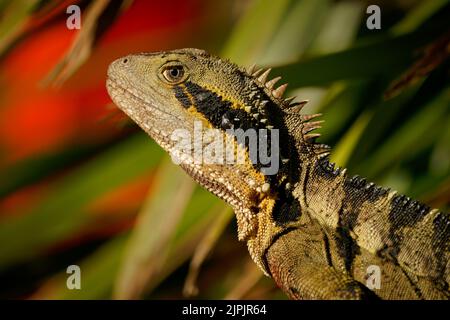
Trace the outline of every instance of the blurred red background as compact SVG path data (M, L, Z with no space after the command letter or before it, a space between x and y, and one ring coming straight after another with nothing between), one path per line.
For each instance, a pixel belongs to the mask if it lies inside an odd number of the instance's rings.
M45 78L70 49L79 30L67 30L65 8L75 1L63 1L44 14L32 15L18 41L5 56L0 66L0 169L6 182L8 168L34 159L38 159L73 148L95 148L112 142L127 132L121 124L127 119L118 109L114 109L105 88L106 69L111 61L130 52L151 51L180 47L189 43L206 43L211 36L201 26L214 20L220 21L221 12L217 9L217 16L211 16L207 1L197 0L156 1L136 0L123 10L98 38L89 59L60 87L44 83ZM108 194L89 207L92 212L101 214L112 213L128 216L137 211L148 191L151 181L147 175ZM66 169L57 174L17 190L0 200L0 217L21 214L34 205L45 192L47 184L65 174ZM104 233L105 228L114 232L130 226L129 219L120 219L120 227L107 225L97 232ZM83 1L77 1L83 7Z

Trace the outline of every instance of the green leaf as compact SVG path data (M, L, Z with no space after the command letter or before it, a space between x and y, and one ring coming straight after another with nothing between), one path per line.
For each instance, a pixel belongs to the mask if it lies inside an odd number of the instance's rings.
M262 57L258 59L258 63L266 65L273 65L290 62L298 60L301 55L309 46L320 29L329 8L330 0L318 0L314 1L306 0L301 0L294 3L286 14L278 29L264 51Z
M367 158L361 166L361 170L365 172L368 176L374 176L393 164L400 158L405 159L409 158L430 144L434 143L435 139L440 131L442 118L446 118L447 111L450 104L450 89L447 88L429 104L421 110L413 117L406 122L380 146L377 149L371 157Z
M422 1L417 4L413 9L409 11L405 18L404 18L389 30L394 34L397 35L405 34L413 31L417 28L434 14L444 7L444 6L449 4L449 0L434 0L432 1Z
M241 65L248 65L257 62L261 54L267 47L287 8L290 0L280 0L276 1L266 0L255 0L250 7L241 17L235 27L229 39L222 52L224 57L232 60L232 61Z
M89 256L78 263L81 270L81 290L69 290L66 285L67 277L65 270L52 277L47 281L33 298L40 299L108 299L112 297L113 289L119 273L119 268L123 260L125 251L130 242L130 234L126 233L112 239L102 246ZM197 245L204 235L204 231L215 217L214 213L220 200L202 188L197 188L194 193L178 225L173 240L170 244L166 259L159 270L146 285L146 292L151 291L191 256Z
M221 205L222 208L218 210L219 212L218 216L215 218L213 222L206 231L204 236L201 240L196 248L190 263L189 270L183 290L184 296L194 296L198 294L198 289L196 283L201 267L206 258L216 244L219 239L234 216L232 209L229 206Z
M336 82L330 87L323 103L319 106L315 112L319 112L323 114L322 118L325 122L322 129L320 131L322 135L320 140L328 144L333 145L340 139L347 129L352 124L352 120L357 117L359 112L366 107L365 100L367 96L368 81L347 81L343 82Z
M369 78L381 76L391 76L397 74L411 64L415 58L414 54L416 49L426 44L430 41L430 37L434 37L439 34L438 30L434 29L420 34L416 33L403 36L395 37L373 43L366 44L354 47L347 50L323 56L316 57L274 68L274 73L283 75L283 79L290 84L291 87L314 86L323 86L339 80Z
M156 173L154 188L139 214L137 222L133 230L121 265L121 269L116 284L115 297L119 299L133 299L138 298L151 278L159 272L167 256L169 245L172 241L174 232L177 228L183 213L194 189L194 181L166 158Z
M364 11L364 4L352 1L336 2L331 8L330 12L326 15L325 19L322 18L323 14L317 14L309 18L320 22L321 29L317 36L314 39L311 48L310 47L306 53L316 55L340 51L349 47L354 41L361 23L361 18ZM317 1L310 1L315 3ZM304 30L308 32L310 30Z
M152 277L146 286L146 292L150 292L175 270L183 263L184 263L191 257L201 240L204 236L205 230L209 228L220 212L220 206L223 206L223 202L204 189L199 187L195 191L183 214L182 218L176 229L168 250L167 258L161 267L160 272Z
M98 146L82 146L84 147L71 146L73 147L50 154L42 154L32 158L27 158L23 160L1 168L0 175L8 175L8 179L2 179L0 182L0 197L6 196L21 188L51 177L60 172L67 169L77 163L93 156L98 152Z
M58 299L69 300L80 299L84 300L101 299L106 299L111 298L111 293L113 288L113 284L119 267L120 259L129 235L130 234L126 233L115 237L99 248L95 252L79 263L81 274L81 290L68 290L66 282L69 275L64 271L49 279L33 298L38 299Z
M331 160L336 163L340 166L346 166L347 162L353 151L357 146L361 138L363 132L372 116L372 111L364 111L359 117L353 124L351 128L347 131L343 137L335 147L331 156Z
M90 222L92 218L83 209L91 202L103 194L136 178L153 168L159 161L163 151L143 133L133 137L93 159L72 172L55 184L38 205L29 212L20 216L2 220L0 224L0 243L9 244L0 246L0 270L16 263L30 259L44 250L49 246L66 238Z
M10 1L2 13L2 18L0 21L0 56L6 51L16 38L16 37L21 31L24 26L26 21L30 14L35 8L39 2L38 0L18 0L14 1ZM4 3L0 3L1 7L5 7Z

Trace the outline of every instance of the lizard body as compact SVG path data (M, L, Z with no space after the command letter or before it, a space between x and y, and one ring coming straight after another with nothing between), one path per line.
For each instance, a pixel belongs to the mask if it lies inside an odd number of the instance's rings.
M315 141L317 134L310 132L320 126L320 122L313 119L318 115L303 115L299 112L304 103L282 98L286 85L273 88L279 79L267 80L268 71L244 69L198 49L182 49L171 51L130 55L112 62L108 70L107 88L114 102L171 155L183 159L179 165L200 184L232 206L237 218L239 240L246 241L251 257L266 275L273 277L277 284L292 299L356 299L371 298L394 299L449 299L450 267L449 262L450 218L448 213L438 211L390 190L378 187L359 177L348 178L345 169L336 168L328 160L330 148ZM195 132L195 122L201 122L203 130L215 128L221 141L231 141L234 153L243 152L245 161L230 164L225 162L203 163L192 161L192 153L179 150L173 138L173 132L182 128L189 133ZM264 164L253 161L249 150L236 134L230 134L229 128L247 130L277 129L279 134L279 149L275 155L280 169L275 174L264 174ZM371 290L366 286L367 270L370 266L378 266L381 271L381 288ZM201 140L201 147L206 148L212 145L206 140Z

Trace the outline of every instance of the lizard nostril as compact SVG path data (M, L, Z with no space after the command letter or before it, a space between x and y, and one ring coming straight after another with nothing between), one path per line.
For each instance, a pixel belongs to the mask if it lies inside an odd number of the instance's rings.
M123 64L127 64L129 60L128 58L124 58L122 61Z

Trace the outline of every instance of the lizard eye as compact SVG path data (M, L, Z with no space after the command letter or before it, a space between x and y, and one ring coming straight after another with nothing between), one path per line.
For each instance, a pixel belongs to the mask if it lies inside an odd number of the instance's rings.
M170 66L164 69L163 71L163 75L165 79L166 80L170 83L179 83L184 77L184 70L183 66L178 65L176 66Z

